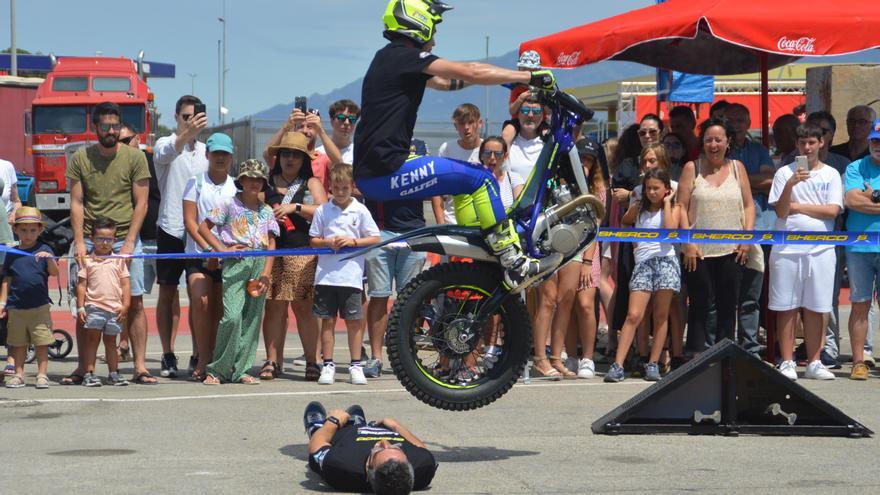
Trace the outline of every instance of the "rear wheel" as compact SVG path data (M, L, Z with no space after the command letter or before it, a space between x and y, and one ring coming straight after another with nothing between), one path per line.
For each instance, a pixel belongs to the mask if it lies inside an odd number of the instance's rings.
M390 363L401 383L418 399L434 407L449 410L469 410L488 405L506 393L519 378L529 355L531 344L531 325L525 306L518 296L507 297L496 312L483 321L477 321L475 315L493 292L501 285L501 273L497 266L483 263L450 263L439 265L425 271L407 285L399 295L389 318L386 341Z

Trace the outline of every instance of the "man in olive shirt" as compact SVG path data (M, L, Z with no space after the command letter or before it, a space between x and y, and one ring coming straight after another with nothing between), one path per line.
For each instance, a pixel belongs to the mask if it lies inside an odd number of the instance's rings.
M121 254L141 254L142 248L139 233L147 210L150 173L144 153L119 143L119 134L122 126L120 109L115 103L104 102L94 107L92 120L98 140L97 144L78 150L68 164L66 175L69 182L71 202L71 221L74 237L73 247L77 264L82 264L82 260L93 247L89 238L91 234L91 222L97 217L108 217L117 223L117 238L112 250ZM143 258L135 258L130 261L131 291L131 303L128 316L130 337L134 360L134 382L144 384L156 384L156 379L150 375L145 366L145 353L147 337L143 300ZM83 370L81 362L77 370L61 382L65 384L76 384L81 382L83 374L95 370ZM77 318L77 348L82 349L85 332Z

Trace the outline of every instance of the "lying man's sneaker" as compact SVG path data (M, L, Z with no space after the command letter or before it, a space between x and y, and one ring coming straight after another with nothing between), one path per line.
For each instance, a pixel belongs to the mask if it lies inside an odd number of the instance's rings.
M595 365L592 360L587 358L582 358L578 362L577 374L578 378L587 379L592 379L595 375Z
M834 374L827 370L819 359L808 364L805 374L805 378L809 379L824 380L833 380L836 378Z
M842 367L838 361L838 360L833 357L824 349L820 352L820 360L823 365L828 369L839 369Z
M359 405L355 404L347 408L346 411L349 415L349 423L357 427L365 426L366 424L365 414L363 408Z
M304 412L303 423L306 432L310 437L313 431L323 426L326 419L326 410L320 402L312 401L306 407Z
M623 381L625 378L624 368L616 363L612 363L611 367L609 369L604 378L604 382L615 383Z
M644 381L649 381L653 382L658 381L662 378L661 377L658 363L654 362L649 362L645 364Z
M795 362L792 360L781 362L778 369L781 374L792 381L796 381L798 377L797 375Z
M852 380L858 380L860 381L867 380L869 375L869 370L867 366L862 361L853 365L851 374L849 378Z
M367 385L367 380L364 375L363 366L353 366L349 368L349 382L354 385Z
M365 377L370 378L377 378L381 376L382 368L382 361L376 358L372 358L364 361L363 369Z

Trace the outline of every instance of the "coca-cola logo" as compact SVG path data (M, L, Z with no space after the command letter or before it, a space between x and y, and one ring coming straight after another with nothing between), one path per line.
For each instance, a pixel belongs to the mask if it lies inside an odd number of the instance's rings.
M780 51L803 53L815 53L814 43L816 38L802 37L795 39L790 39L784 35L778 40L777 47Z
M559 54L556 61L556 64L558 67L575 66L578 64L578 60L581 53L580 51L575 51L567 55L565 52Z

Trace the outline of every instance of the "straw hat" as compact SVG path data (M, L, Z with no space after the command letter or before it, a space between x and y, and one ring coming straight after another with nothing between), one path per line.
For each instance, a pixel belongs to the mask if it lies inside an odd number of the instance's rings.
M40 210L33 207L24 206L16 210L14 223L15 225L24 224L44 224Z
M307 155L310 159L314 160L317 156L315 152L308 150L308 138L303 133L297 132L287 132L282 138L278 145L269 147L270 153L276 154L283 149L288 149L300 151Z

